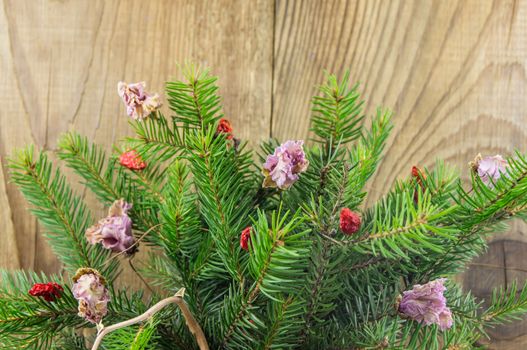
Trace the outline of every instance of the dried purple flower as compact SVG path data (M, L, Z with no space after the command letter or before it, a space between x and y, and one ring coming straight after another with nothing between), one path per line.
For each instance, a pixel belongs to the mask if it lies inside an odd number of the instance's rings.
M266 161L263 166L263 173L265 177L263 184L263 187L277 187L281 189L287 189L292 186L292 184L298 180L299 174L305 172L310 162L306 159L303 147L303 141L291 141L291 140L284 143L275 149L274 154L268 156Z
M97 270L87 268L83 268L78 270L73 279L74 283L72 290L74 298L78 300L79 303L78 308L78 315L90 322L96 324L100 323L102 319L107 313L107 304L110 299L108 290L104 279Z
M146 82L141 82L129 84L122 82L118 82L118 93L126 106L128 115L135 120L142 120L149 116L153 112L158 109L161 105L158 94L150 94L145 91Z
M506 170L508 166L507 160L500 155L482 157L479 153L474 160L470 164L475 172L477 173L480 178L486 185L491 187L492 183L498 181L502 174L506 174Z
M445 279L438 279L422 285L414 285L410 291L404 291L398 307L398 311L409 318L426 325L437 324L442 331L451 327L453 322L450 310L446 305L446 299L442 293L447 289L444 285Z
M113 203L109 210L109 214L106 218L99 220L99 222L88 229L85 234L88 241L92 244L101 243L106 249L110 249L116 252L120 252L128 250L135 242L132 232L132 221L126 212L131 209L132 205L121 199Z

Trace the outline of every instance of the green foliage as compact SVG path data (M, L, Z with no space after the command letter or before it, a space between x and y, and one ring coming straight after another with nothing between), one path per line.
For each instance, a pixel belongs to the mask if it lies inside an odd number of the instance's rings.
M183 125L184 129L191 128L198 128L205 129L208 125L213 124L222 117L220 103L220 99L217 93L218 89L216 77L210 75L208 70L201 70L191 65L184 68L183 71L186 81L182 81L170 82L166 84L166 88L168 99L170 109L176 114L175 120Z
M493 291L491 299L491 306L485 310L481 317L486 324L495 325L520 319L520 316L527 312L527 284L525 284L521 290L518 290L517 282L513 282L506 290L503 287L497 288Z
M46 235L54 251L59 257L68 271L73 274L79 268L89 266L99 270L111 281L118 269L117 262L107 263L110 253L99 245L93 246L85 239L84 234L93 221L92 217L82 199L71 190L64 177L58 169L53 171L52 165L45 153L41 153L35 159L33 146L18 152L15 157L10 160L11 178L17 184L27 200L34 207L30 210L39 220L46 229Z
M297 216L290 219L288 214L282 215L278 212L272 212L270 225L264 212L258 212L258 220L253 227L248 264L250 275L257 285L254 287L271 299L275 299L284 293L293 293L298 292L302 282L305 278L304 268L307 263L307 259L309 252L310 242L304 238L309 231L305 229L299 232L298 228L301 223Z
M66 285L62 297L53 302L47 302L43 298L30 296L28 292L34 283L56 282L64 286L63 280L56 276L47 276L30 272L18 271L8 272L0 269L0 345L4 348L12 348L49 349L55 346L57 339L61 339L62 331L69 327L74 327L86 324L83 319L77 317L77 303Z
M392 128L390 121L391 117L391 113L387 111L383 111L379 109L377 112L376 117L372 120L370 130L363 134L356 146L351 149L349 156L351 166L350 173L347 178L347 182L344 194L343 205L350 208L355 209L361 202L366 193L362 192L367 181L374 173L380 161L387 139Z
M439 220L448 214L451 209L441 210L431 203L431 197L426 193L419 196L416 204L413 197L413 192L396 192L380 200L378 204L364 215L364 224L355 238L345 242L352 245L354 249L363 254L370 253L375 256L381 256L392 259L398 258L409 259L408 251L417 254L423 254L430 250L436 252L443 252L442 240L437 238L453 239L453 235L456 231L452 228L438 224Z
M183 152L185 148L184 143L178 130L175 119L168 121L161 113L157 113L156 118L149 119L144 121L130 122L130 124L136 133L136 137L126 139L130 146L147 159L152 162L164 162Z
M101 348L109 350L121 349L138 350L151 350L158 349L156 338L157 338L156 329L160 321L154 318L155 319L150 319L146 322L137 326L123 328L111 333L104 338Z
M133 171L119 165L117 154L107 154L104 148L71 131L59 139L57 156L106 207L120 197L133 204L131 215L136 238L151 246L147 260L142 262L140 275L156 288L150 297L112 285L106 325L141 315L155 302L185 287L185 301L203 329L211 349L475 349L486 328L515 319L527 311L527 286L519 290L516 284L495 291L486 310L475 297L449 282L446 297L454 319L453 328L444 331L403 318L394 307L398 296L413 285L456 274L487 247L485 237L503 227L511 217L527 218L527 157L518 153L508 159L508 173L489 185L474 174L468 186L440 160L433 168L414 171L408 165L408 178L396 182L385 196L366 208L366 185L379 166L392 127L390 111L379 108L364 128L363 101L356 85L351 85L348 72L341 81L331 74L313 99L312 129L315 145L304 145L309 167L289 190L261 188L262 176L246 143L220 133L216 127L223 116L216 76L190 66L183 69L184 80L167 83L168 106L174 115L165 117L159 110L143 121L129 123L137 134L112 150L117 153L134 148L147 164L146 169ZM78 267L97 267L111 283L119 270L119 259L98 245L92 246L85 240L84 231L96 221L59 170L53 170L47 155L29 148L16 154L10 162L11 179L19 187L47 232L48 239L70 276ZM3 273L0 288L0 346L6 348L85 349L86 340L79 328L90 326L76 315L77 304L68 288L68 280L31 273ZM112 333L102 342L105 349L198 349L180 310L170 306L144 322ZM63 297L52 304L26 294L34 281L59 281L66 289ZM346 206L361 216L361 229L349 237L339 230L339 213ZM281 143L272 139L261 146L258 165ZM240 233L250 225L251 233L248 252L240 248Z
M108 160L102 147L90 143L87 137L84 137L74 132L70 132L62 135L58 142L58 154L59 158L65 161L67 166L71 168L80 176L84 179L83 184L96 194L97 198L103 203L108 206L118 198L125 197L130 191L131 184L128 176L117 163L115 159Z
M338 144L344 144L354 140L361 136L361 132L362 110L363 102L358 91L358 85L350 86L350 75L348 70L340 82L338 82L336 76L327 74L327 82L319 87L322 96L313 96L313 113L311 130L318 136L318 140L330 147L334 148Z

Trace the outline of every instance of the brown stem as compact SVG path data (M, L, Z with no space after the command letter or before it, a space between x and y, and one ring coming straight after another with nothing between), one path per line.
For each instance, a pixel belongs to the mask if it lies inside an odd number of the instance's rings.
M153 296L155 293L148 283L146 281L137 270L133 264L132 262L132 258L128 259L129 265L133 271L143 283L148 289Z

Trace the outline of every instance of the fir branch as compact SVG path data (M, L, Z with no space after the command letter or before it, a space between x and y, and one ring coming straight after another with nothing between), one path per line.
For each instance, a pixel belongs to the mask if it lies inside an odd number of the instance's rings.
M519 319L521 315L527 312L527 283L519 290L516 280L506 290L503 287L494 289L491 298L491 306L482 313L481 318L485 325L492 325L501 324Z
M310 281L311 290L305 290L308 294L304 318L305 325L300 336L300 345L307 341L311 330L313 326L312 322L321 304L323 305L321 311L327 313L331 312L334 306L328 303L324 303L320 300L322 292L325 289L323 284L328 285L329 276L327 274L329 267L329 261L331 248L331 244L327 241L323 241L321 247L321 251L317 253L316 257L319 261L313 261L314 268L311 270L312 276ZM311 259L316 259L313 255Z
M189 159L195 184L198 190L200 209L209 229L209 233L213 239L216 246L218 255L222 258L226 270L234 279L241 281L243 277L241 271L238 246L235 239L243 228L244 221L250 213L250 197L246 194L251 191L246 174L249 169L239 172L235 165L237 155L229 147L225 138L215 136L215 131L211 129L206 133L199 131L188 137L189 146L192 151Z
M116 158L110 157L106 162L106 155L101 146L90 142L87 138L72 132L61 135L59 142L59 158L65 161L67 166L74 170L84 181L84 185L88 187L107 207L117 199L124 198L129 202L142 202L141 206L133 206L131 214L134 225L141 230L145 231L159 223L145 210L140 208L148 209L148 205L156 207L163 200L157 189L158 184L153 185L149 179L161 176L157 167L137 175L133 179L124 167L118 165ZM156 237L159 230L154 230Z
M363 254L381 255L387 258L393 259L398 258L409 259L409 253L420 254L427 250L435 252L444 252L442 239L453 240L457 231L455 228L441 225L441 219L446 217L452 212L453 208L442 210L431 203L431 199L428 193L419 194L416 207L412 194L407 190L402 192L395 192L384 198L364 216L364 223L356 237L346 241L353 249Z
M99 146L95 144L90 144L87 138L73 132L62 134L58 142L58 153L59 158L65 161L67 166L72 169L85 180L84 184L97 195L98 199L107 205L109 205L117 199L126 197L125 192L129 185L127 176L120 170L120 166L116 167L116 163L115 159L106 162L106 156L104 150Z
M296 300L294 296L290 296L283 301L270 303L269 309L267 313L270 319L270 324L266 327L261 347L262 350L281 349L292 349L296 347L298 342L297 336L300 332L303 325L303 305Z
M270 298L275 300L280 293L292 294L299 291L299 284L305 277L305 269L311 243L305 239L309 230L298 228L302 223L302 218L296 215L289 219L288 213L281 214L280 210L271 214L271 226L263 212L258 212L258 220L252 228L250 251L248 264L251 275L256 282L251 295L260 291ZM248 299L254 300L254 296Z
M117 264L104 265L111 252L98 245L90 245L83 235L93 220L87 208L81 198L73 193L66 181L65 177L57 170L53 173L52 166L45 153L40 153L38 159L34 160L34 151L32 146L25 150L18 152L16 156L10 160L9 165L13 182L17 184L26 198L34 207L31 211L39 220L47 230L46 236L50 241L52 248L62 261L69 272L74 274L77 269L83 267L92 267L99 270L107 279L112 280L117 269Z
M527 162L523 156L517 154L517 160L509 159L511 166L506 176L495 184L493 189L489 188L477 177L472 177L472 191L468 192L463 188L461 182L457 182L457 194L454 198L456 204L452 206L452 213L444 218L446 223L458 226L461 233L455 240L450 242L443 253L435 257L425 271L420 280L426 280L432 276L446 270L458 271L460 266L467 262L484 249L486 245L484 234L497 222L522 214L527 203L526 191L527 187Z
M47 276L33 272L15 271L10 272L0 269L0 343L10 344L14 348L48 349L62 338L62 331L68 327L84 325L85 321L77 315L77 303L74 299L70 290L58 276ZM47 283L54 282L63 286L64 292L54 302L49 302L39 297L30 296L28 292L34 283Z
M355 166L351 169L351 173L347 178L347 183L344 196L344 206L351 208L356 208L362 201L366 194L362 192L368 180L374 173L379 163L388 137L392 129L391 118L391 111L378 109L375 118L372 120L370 129L367 133L363 134L357 144L349 153L349 162Z
M185 152L186 147L184 141L177 128L175 120L173 120L169 126L169 121L158 111L156 116L143 121L135 121L130 123L136 134L136 137L130 137L126 139L127 144L138 152L144 159L153 164L158 164L166 161Z
M204 129L213 124L222 117L220 99L217 93L218 89L216 84L217 78L209 74L209 70L201 70L195 66L189 65L182 70L186 81L167 82L166 87L170 109L177 115L174 120L180 123L186 128L199 128Z
M338 142L344 144L357 139L360 135L361 127L361 123L364 117L361 115L363 103L357 90L359 85L349 86L349 70L340 82L337 82L337 78L333 75L327 75L325 84L319 87L322 96L314 96L312 102L313 106L312 110L313 114L311 121L311 129L318 137L317 141L325 143L324 148L327 154L331 153Z

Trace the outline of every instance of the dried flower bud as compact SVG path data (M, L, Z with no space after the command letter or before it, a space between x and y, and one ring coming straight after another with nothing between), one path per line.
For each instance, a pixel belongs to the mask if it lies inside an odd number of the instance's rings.
M280 189L287 189L293 185L299 178L299 174L307 170L309 163L305 156L305 153L303 149L303 141L287 141L275 149L274 154L268 156L266 161L263 166L263 174L265 178L263 183L263 187L277 187Z
M79 269L73 280L74 280L74 284L72 290L74 298L78 300L79 304L78 307L79 315L88 321L92 323L98 324L107 313L107 304L110 299L108 290L104 279L97 270L87 268L85 269Z
M252 232L252 227L246 227L242 232L240 238L240 246L242 249L247 251L250 239L250 236Z
M43 297L46 301L50 302L54 301L62 296L63 288L59 284L52 282L47 283L35 283L29 291L30 296Z
M415 166L413 166L411 171L412 177L420 188L423 193L425 190L424 180L426 179L426 176L424 172L419 168ZM418 192L416 189L414 192L414 202L417 203L418 201Z
M348 208L342 208L340 215L340 229L344 234L349 235L353 234L359 231L361 224L361 219L359 215Z
M85 235L88 241L92 244L101 243L106 249L110 249L115 252L119 252L128 251L135 241L132 231L132 220L126 213L133 207L122 199L114 202L109 210L109 215L105 218L101 219L98 223L87 229Z
M217 130L216 132L219 134L226 134L226 138L229 140L233 139L233 137L232 133L233 129L230 123L227 119L223 118L221 118L218 125Z
M140 155L134 150L130 150L126 152L125 152L120 155L119 160L120 164L131 170L142 170L146 168L146 164L142 159Z
M452 326L453 321L450 309L446 305L446 299L442 293L447 289L444 285L445 279L438 279L422 285L414 285L411 290L403 292L403 294L398 307L398 311L405 316L420 323L424 323L426 325L437 324L441 330L446 330Z
M118 94L122 99L127 109L127 114L135 120L142 120L149 116L153 112L158 109L161 105L158 94L150 94L145 91L146 84L143 82L129 84L122 82L118 82Z

